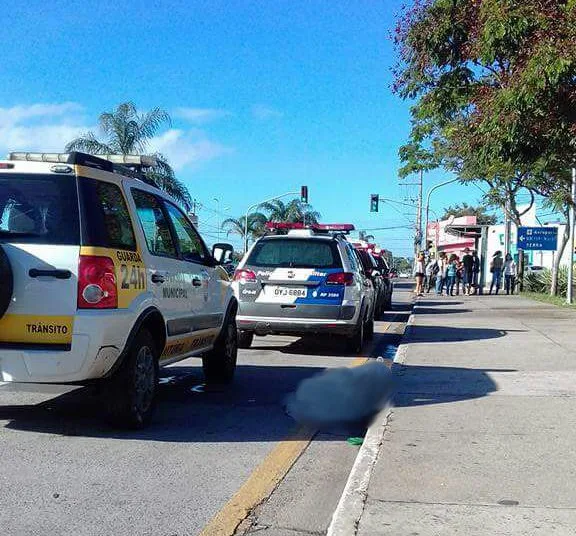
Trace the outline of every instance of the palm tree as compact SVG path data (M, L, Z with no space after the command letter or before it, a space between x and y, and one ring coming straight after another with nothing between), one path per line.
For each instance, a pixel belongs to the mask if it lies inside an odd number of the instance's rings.
M104 112L99 116L98 125L104 137L99 140L93 132L89 132L73 140L66 145L66 151L79 151L97 155L112 154L153 156L156 160L157 164L153 167L144 170L144 181L163 190L189 210L191 205L190 195L185 185L177 179L173 170L166 159L161 153L148 153L149 143L163 124L171 124L169 113L159 108L155 108L148 112L143 114L138 113L136 106L131 102L121 103L113 112Z
M268 219L264 214L257 212L248 215L248 236L254 239L264 235L266 231L265 224ZM240 217L238 218L228 218L222 222L222 228L227 231L227 234L238 234L244 242L245 234L245 217Z
M271 221L297 223L295 222L317 223L321 216L319 212L313 210L311 206L303 203L298 199L294 199L286 203L281 200L276 200L262 204L260 208L268 213L268 217Z

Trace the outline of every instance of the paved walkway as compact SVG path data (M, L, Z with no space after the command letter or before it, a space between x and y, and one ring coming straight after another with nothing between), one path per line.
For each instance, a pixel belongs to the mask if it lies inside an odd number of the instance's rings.
M399 391L372 474L358 532L361 536L392 535L397 536L576 535L576 312L519 298L501 296L430 298L420 299L415 310L415 322L408 335L408 347L404 361L399 367Z

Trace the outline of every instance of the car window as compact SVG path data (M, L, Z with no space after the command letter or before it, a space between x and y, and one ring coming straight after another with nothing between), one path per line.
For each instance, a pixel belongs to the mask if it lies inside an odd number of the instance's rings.
M197 262L206 262L208 255L206 248L201 238L180 209L170 203L166 202L165 205L174 228L176 235L181 256L186 260Z
M262 240L256 244L249 257L246 264L253 266L273 268L279 267L302 268L341 268L342 264L336 244L327 240L287 238L285 239L276 239Z
M128 208L120 187L112 183L81 177L79 181L79 189L81 197L84 230L83 245L130 250L136 250L136 241Z
M0 173L0 241L9 241L16 240L21 243L60 245L80 245L80 237L76 178L72 176L58 176L38 174Z
M354 252L354 248L350 245L346 245L345 249L348 257L348 259L351 265L352 270L356 272L361 270L358 260Z
M148 249L151 254L159 256L177 257L177 250L171 233L170 226L167 219L160 200L152 194L141 190L133 189L132 194L136 207L138 217L144 233Z

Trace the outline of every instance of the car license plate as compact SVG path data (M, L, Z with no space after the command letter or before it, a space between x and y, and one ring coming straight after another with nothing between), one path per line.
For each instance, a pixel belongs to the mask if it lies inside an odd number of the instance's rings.
M273 290L273 295L276 297L299 298L305 298L307 295L307 288L281 287L275 287Z

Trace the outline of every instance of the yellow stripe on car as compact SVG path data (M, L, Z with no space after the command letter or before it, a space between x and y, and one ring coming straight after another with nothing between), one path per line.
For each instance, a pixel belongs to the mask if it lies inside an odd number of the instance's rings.
M72 340L74 316L26 315L19 315L11 314L3 316L0 320L0 342L31 344L70 344Z
M118 295L118 308L128 308L134 299L147 290L147 280L146 267L142 258L140 251L131 251L89 246L82 246L80 252L81 255L101 256L111 258L115 266L116 278L116 283Z

